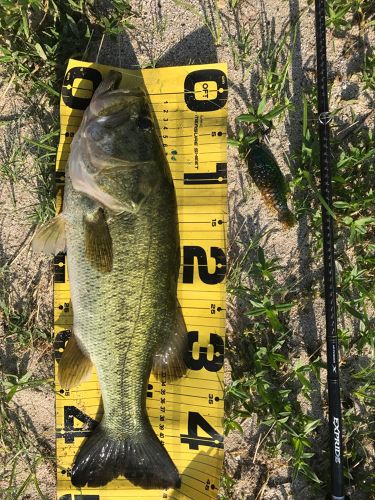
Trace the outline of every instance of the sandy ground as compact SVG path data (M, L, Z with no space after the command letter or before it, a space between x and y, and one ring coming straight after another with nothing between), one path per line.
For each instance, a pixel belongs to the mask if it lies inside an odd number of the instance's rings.
M99 56L97 52L99 40L93 40L89 46L88 59L124 67L167 66L227 61L230 85L228 116L229 133L235 131L235 117L246 110L249 103L257 105L254 87L258 77L257 56L264 51L268 43L277 39L302 11L301 23L296 35L295 49L290 70L289 95L296 107L270 136L270 146L285 175L290 179L293 174L285 159L300 146L302 122L302 90L314 75L315 57L314 12L306 1L291 0L284 2L243 0L236 14L229 9L226 2L220 2L221 36L214 41L217 30L213 1L189 1L197 12L188 12L170 0L132 2L140 16L133 21L135 29L113 41L105 37ZM27 218L28 209L36 200L32 161L26 161L23 181L12 187L6 182L0 186L0 265L9 264L11 269L4 279L4 288L12 293L12 302L26 308L31 301L38 311L37 323L45 329L51 329L52 313L52 294L51 265L48 259L32 257L29 246L33 230ZM228 238L231 258L236 252L235 237L247 242L256 232L267 229L271 231L264 248L269 258L277 256L286 269L280 280L293 276L309 286L318 266L310 262L309 245L311 238L310 230L303 219L293 228L285 230L265 207L260 194L250 183L244 166L233 148L228 149L228 185L229 219ZM249 420L244 426L245 434L231 433L226 440L226 470L237 480L232 499L320 499L324 497L311 492L303 480L291 482L291 472L285 462L276 459L270 461L255 449L260 435L255 423ZM362 91L355 76L351 76L358 68L361 56L355 52L343 58L343 48L349 39L338 39L328 35L329 76L333 86L331 99L334 105L340 104L343 108L340 118L344 122L351 114L346 102L356 99L355 110L363 115L368 111L369 99ZM28 429L35 438L35 448L47 455L54 454L54 396L52 390L44 389L21 391L14 400L14 420L20 414L26 415ZM323 301L309 296L304 310L292 310L293 341L298 345L300 359L305 360L321 343L324 337ZM4 339L4 331L0 328L0 361L3 372L21 374L29 370L39 378L52 376L52 349L41 347L34 351L25 348L24 355L12 345L12 339ZM47 460L38 469L37 474L46 499L54 498L55 469L53 460ZM233 39L237 37L240 29L251 31L251 49L243 65L235 64ZM24 104L11 89L0 104L1 117L22 112ZM234 300L229 307L228 329L229 339L236 334L240 312ZM39 132L27 112L19 122L18 134L23 137ZM317 418L323 417L323 392L319 397L310 403L310 413ZM22 497L28 499L41 498L31 485ZM3 151L6 146L7 135L1 139ZM25 474L20 466L18 473L20 481ZM1 96L7 82L2 82L0 89ZM356 494L357 499L366 497Z

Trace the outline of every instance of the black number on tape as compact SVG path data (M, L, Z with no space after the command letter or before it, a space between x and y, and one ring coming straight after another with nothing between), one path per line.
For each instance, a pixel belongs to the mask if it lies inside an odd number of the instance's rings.
M60 497L59 496L59 500L100 500L100 496L99 495L75 494L72 499L72 494L66 494Z
M193 349L194 343L199 342L198 335L199 337L199 331L192 331L188 333L188 347L189 349L185 357L185 362L188 368L194 370L199 370L203 368L211 372L216 372L220 370L223 365L224 359L224 341L220 336L214 333L210 333L210 338L209 345L213 345L213 359L209 360L207 356L209 346L199 346L199 359L193 359Z
M188 412L188 434L180 434L181 442L189 445L189 449L198 450L200 446L208 446L218 448L223 448L223 436L216 431L199 413L195 412ZM198 427L200 427L209 437L198 436Z
M65 171L64 171L59 170L55 172L55 184L58 186L63 186L65 182Z
M228 88L227 77L221 70L213 69L205 69L191 72L186 76L184 84L184 91L185 103L190 110L198 112L205 112L216 111L224 107L228 98ZM209 82L214 82L216 85L216 97L209 99L210 87Z
M57 363L59 362L62 356L65 346L71 335L71 330L63 330L56 335L54 342L54 352Z
M150 384L148 384L146 396L148 397L146 398L152 398L153 396L153 386Z
M93 68L75 67L69 70L66 74L64 80L61 93L65 105L73 109L84 110L89 105L92 95L99 85L102 79L101 73L97 70ZM81 79L90 81L92 83L91 96L89 97L79 97L73 95L74 85L76 79Z
M66 278L65 271L65 261L66 255L63 253L58 253L54 258L54 281L57 283L65 283Z
M215 184L227 184L227 163L216 163L216 172L204 173L200 172L198 173L190 173L184 174L184 184L187 185Z
M99 423L74 406L64 406L64 428L62 433L58 428L56 435L57 438L64 438L65 443L73 443L76 437L87 437L91 432ZM78 428L74 427L74 419L79 420L85 426Z
M208 273L207 256L205 250L198 246L184 246L183 259L183 283L193 283L194 279L194 258L197 258L198 262L198 271L201 281L207 284L218 284L224 280L226 269L226 259L225 254L221 248L215 247L211 247L210 254L211 252L211 257L215 259L216 263L215 271L212 273Z

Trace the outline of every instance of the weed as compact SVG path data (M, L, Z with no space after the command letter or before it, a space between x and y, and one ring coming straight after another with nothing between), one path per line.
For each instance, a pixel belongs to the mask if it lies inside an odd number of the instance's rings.
M224 473L223 473L221 477L220 483L221 491L218 496L219 500L229 500L233 497L233 493L232 489L235 483L235 482L228 474Z
M48 380L44 379L31 379L32 375L32 371L28 371L27 373L20 377L16 375L10 374L5 374L6 380L3 381L4 397L5 401L9 403L12 399L16 393L22 390L44 386L48 382L52 382L52 379Z
M232 9L236 9L240 3L242 1L240 0L229 0L229 7Z
M345 431L344 440L345 455L347 463L346 476L355 484L359 484L364 493L374 494L375 490L371 468L368 464L369 455L371 454L371 443L374 432L374 422L370 418L367 420L363 418L365 414L370 413L374 403L375 377L375 368L373 360L366 363L366 366L358 370L354 370L351 374L351 392L347 394L344 400L344 405L343 418Z
M244 71L244 68L250 66L252 58L253 45L252 44L253 35L253 31L258 22L255 22L252 26L246 25L244 26L240 25L237 32L235 37L231 37L229 41L233 58L233 63L236 70L241 66Z
M0 380L0 441L2 449L8 453L6 459L4 456L2 475L2 482L3 486L0 490L3 498L7 500L24 498L27 489L31 483L41 499L46 498L41 490L37 477L37 468L42 462L51 461L52 457L40 453L34 440L30 435L30 431L26 422L21 415L16 415L14 404L12 407L12 401L16 393L22 390L43 387L51 383L51 379L33 379L30 371L22 376L18 376L10 374L4 374ZM26 478L20 483L17 471L22 470L26 472Z
M356 129L356 134L347 134L345 142L341 138L341 126L332 127L332 161L334 203L331 209L319 192L319 151L316 125L317 105L315 92L307 91L303 97L302 149L295 153L296 173L291 183L297 219L303 218L311 234L310 255L311 262L322 262L321 205L326 208L335 220L339 334L342 365L342 390L346 464L344 473L355 487L364 492L373 492L369 467L369 445L373 429L371 410L374 400L373 327L371 317L375 303L373 288L374 274L374 192L371 181L374 177L375 144L372 132L362 126ZM325 366L319 355L319 351L306 362L293 362L290 354L289 339L294 337L289 327L289 315L294 305L299 304L306 291L296 283L296 290L285 291L275 277L286 274L275 259L267 259L258 239L247 247L242 247L228 277L228 291L239 301L247 319L238 334L239 338L230 345L228 357L233 359L233 380L227 389L227 407L225 431L241 431L244 420L256 417L261 435L260 443L270 456L282 456L293 468L293 478L302 473L317 488L323 488L327 479L328 455L322 455L322 465L317 468L315 457L320 439L316 431L324 422L307 414L299 400L316 402L316 395L320 387L320 372ZM291 50L281 39L280 46L266 47L267 58L260 60L260 75L257 85L259 100L257 106L249 106L249 112L237 117L237 122L247 124L230 143L239 148L240 155L244 157L254 141L261 140L290 107L287 89ZM360 10L359 2L343 2L338 0L329 2L328 26L337 34L351 28L350 15ZM362 75L365 90L373 87L373 59L371 53L367 53ZM320 275L309 286L319 294L323 293ZM368 12L363 4L365 23L367 27L371 24ZM340 109L334 109L331 113L333 120L342 113Z
M221 44L222 28L219 0L214 0L214 8L211 12L207 12L205 8L203 8L203 12L196 8L188 2L184 0L173 0L174 3L192 14L205 26L206 26L210 33L214 42L215 46L219 46ZM204 6L204 3L201 4Z
M311 459L315 454L311 449L315 430L322 422L313 419L303 412L299 403L292 396L292 391L297 385L308 400L315 389L310 381L313 377L317 382L321 365L318 359L313 360L307 365L293 365L287 355L290 332L288 325L288 316L294 303L285 299L291 292L290 288L280 285L274 274L283 270L276 258L267 259L258 237L246 248L240 261L234 264L229 273L228 280L228 291L242 300L248 306L245 314L249 319L249 327L244 329L238 345L234 345L229 356L233 355L239 367L238 357L245 352L244 345L248 354L241 376L235 378L228 387L226 394L229 411L225 424L225 432L232 430L241 430L241 421L256 415L261 429L265 436L263 444L271 454L281 454L293 465L294 475L301 473L319 485L321 481L311 467Z
M265 133L265 131L274 128L274 123L276 119L281 119L281 117L285 115L286 110L291 109L292 105L288 98L286 96L283 103L278 103L274 105L264 96L255 110L251 105L248 108L248 112L237 117L237 121L252 126L253 128L251 135L247 135L243 132L240 132L239 139L236 143L233 139L230 143L239 147L239 152L245 155L250 144L262 138Z
M30 303L21 308L17 308L6 301L6 298L0 298L0 311L3 316L4 326L6 337L16 345L23 348L32 346L37 340L50 341L50 335L46 330L39 327L36 321L34 304Z
M288 84L288 73L292 56L297 24L294 24L290 30L286 30L275 43L268 42L263 49L259 59L260 72L256 88L257 95L259 100L257 106L248 105L248 112L238 116L237 121L246 126L239 129L238 137L230 140L230 144L239 148L240 155L245 156L253 142L260 141L282 120L288 110L292 110L293 106L286 92ZM290 47L286 41L292 38Z
M370 52L365 55L365 56L363 68L362 77L364 84L364 89L367 89L373 91L375 90L375 54Z
M269 41L262 51L260 63L262 69L258 85L259 93L261 98L272 99L275 104L282 101L285 94L285 90L288 82L288 75L289 69L293 55L293 51L297 32L298 21L289 29L284 31L277 41L273 43Z
M332 179L334 198L332 215L335 219L337 278L337 307L341 355L343 362L342 371L346 374L346 360L357 359L360 355L366 358L374 351L373 331L370 316L375 303L373 289L373 228L375 220L373 212L374 194L370 180L374 175L374 165L375 147L372 132L363 127L356 135L350 135L344 143L340 138L340 129L333 129L332 146ZM370 491L366 462L368 454L366 444L371 427L369 415L372 397L373 362L369 362L367 368L357 374L353 373L347 375L348 381L341 387L344 405L350 404L344 410L345 454L347 458L346 476L366 491ZM320 209L319 205L324 202L319 195L317 180L319 170L317 140L314 123L310 118L316 115L316 101L314 95L304 95L303 141L297 174L293 182L295 188L306 193L304 197L297 197L296 202L300 214L307 216L312 229L312 253L315 259L321 259L322 241ZM362 382L356 390L352 387L362 378Z
M352 7L351 2L344 2L341 0L329 0L326 4L326 26L334 30L337 34L342 33L350 26L350 22L347 15L350 11Z
M24 166L23 159L25 149L23 144L20 139L20 136L17 124L12 123L6 127L6 132L4 135L3 145L0 151L0 179L8 184L10 190L12 203L14 208L16 207L15 185L21 180Z
M354 24L359 24L361 35L375 23L373 19L374 13L373 3L369 0L328 0L326 3L326 26L331 29L334 35L340 37L344 37Z
M36 225L44 223L54 216L56 212L55 201L54 176L56 156L56 145L59 135L59 131L55 123L50 132L45 133L36 140L32 139L25 139L35 157L36 178L35 179L35 196L38 201L29 214L29 220Z
M98 26L107 34L111 36L115 36L124 31L124 29L133 29L134 27L131 22L131 19L135 14L128 1L118 0L114 0L104 8L103 6L101 10L97 9L93 0L86 3L86 12L92 24Z
M84 52L94 30L101 31L113 36L125 28L132 28L130 20L133 14L129 3L118 0L111 2L111 6L102 11L91 2L73 1L75 0L47 2L36 0L30 4L26 2L13 3L8 0L0 0L0 61L5 64L9 74L16 74L18 86L24 81L31 83L45 95L49 96L54 105L58 102L60 87L66 61L70 57L80 57Z

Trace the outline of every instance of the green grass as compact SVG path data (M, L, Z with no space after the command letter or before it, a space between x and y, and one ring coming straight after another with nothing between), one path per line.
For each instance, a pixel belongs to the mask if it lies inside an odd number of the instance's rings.
M37 468L42 464L55 458L42 453L30 432L27 422L21 415L17 413L12 401L16 393L26 389L38 390L39 387L44 387L51 384L52 379L34 379L30 371L20 377L12 374L2 374L0 381L0 445L5 454L3 458L2 482L1 495L4 500L16 500L24 498L27 489L32 486L42 500L48 498L43 493L37 477ZM20 470L25 471L24 478L20 481L19 474Z
M38 324L35 313L37 309L35 302L31 300L21 306L17 307L11 304L8 295L4 292L0 298L0 309L5 331L5 342L11 342L14 347L22 349L33 347L39 340L51 342L51 337L50 332L40 327Z
M59 129L57 123L52 123L50 131L47 131L36 139L26 138L26 142L35 159L35 167L36 171L34 185L34 191L37 202L35 206L31 207L28 217L31 223L36 225L43 224L55 215L55 201L54 178L57 144L59 137Z
M338 297L338 318L341 356L343 416L344 420L344 439L346 463L345 473L352 485L365 492L374 492L374 487L369 476L369 470L364 465L368 456L370 436L374 431L371 415L374 399L374 333L371 318L375 303L374 284L374 194L371 184L374 174L375 142L371 131L365 127L348 136L345 141L341 141L340 128L335 127L332 134L333 172L334 213L335 224ZM300 159L300 166L293 181L295 192L304 195L296 197L297 211L301 217L306 217L311 228L312 239L312 259L322 259L322 239L319 200L314 186L318 184L318 166L316 132L313 127L313 122L308 120L316 111L314 94L305 95L304 138Z
M285 270L278 263L277 259L267 259L261 244L262 238L257 237L242 249L240 260L231 267L228 277L228 293L237 297L246 308L244 315L248 318L247 325L228 350L229 359L233 361L234 379L226 389L227 413L225 432L240 430L245 419L256 416L258 425L264 439L264 445L272 457L281 453L286 462L292 467L294 477L300 472L317 484L321 482L307 461L314 456L312 442L315 436L314 432L321 422L308 416L303 410L296 397L298 391L309 400L316 389L310 380L314 378L318 386L321 363L318 357L312 358L308 365L295 364L289 356L290 348L289 342L292 334L288 326L289 314L294 305L298 305L298 294L287 286L280 285L275 276L278 272ZM242 365L238 362L242 359Z
M207 28L211 35L215 46L220 46L222 39L222 31L221 8L219 4L219 0L214 0L209 4L207 8L204 8L204 3L201 4L201 8L197 8L189 2L185 0L172 0L174 4L184 9L185 11L190 13L201 22L201 24Z
M254 34L254 30L258 27L258 21L252 24L254 25L239 26L238 31L235 37L229 39L233 60L234 67L236 70L241 67L246 76L248 75L251 68L253 47L252 43ZM247 69L245 72L245 67Z
M370 28L374 25L374 12L375 14L373 3L371 0L327 0L326 5L326 27L331 30L335 36L345 37L346 33L355 25L359 25L362 33Z
M129 3L116 0L107 8L98 8L91 2L69 0L65 1L58 0L46 3L41 0L12 2L8 0L0 0L0 9L0 62L5 63L8 69L9 74L16 73L18 82L25 81L34 83L35 89L50 96L53 102L57 103L59 95L61 80L68 57L79 57L84 54L88 43L94 33L101 31L111 36L116 34L126 27L131 27L130 20L133 14Z
M321 409L325 418L314 419L300 402L316 401L321 396L326 397L325 386L321 384L321 376L325 369L325 357L320 355L323 345L302 364L293 360L298 354L294 345L302 340L290 329L290 310L303 311L305 300L323 299L323 288L320 275L314 278L307 289L303 283L295 283L293 288L283 285L280 276L288 277L288 266L280 269L277 258L268 258L261 243L267 234L246 244L238 243L240 249L228 275L228 293L239 301L247 319L244 326L229 345L228 356L232 360L233 380L227 388L226 431L241 431L244 421L255 416L262 439L259 448L271 458L277 456L290 466L292 478L303 475L316 495L327 493L329 486L329 466L326 404ZM338 296L338 316L341 364L341 392L343 405L345 473L350 489L369 496L375 492L369 459L374 430L373 416L375 380L373 313L375 305L374 282L374 245L375 204L373 187L375 143L371 129L363 125L356 125L360 118L352 112L353 132L348 131L348 123L335 125L335 116L340 117L342 109L332 109L333 123L331 139L334 201L331 213L335 221L336 253ZM317 115L315 87L306 87L303 102L302 147L291 154L287 160L294 174L290 184L295 212L301 225L310 230L309 266L322 267L321 204L326 205L319 192L318 134L315 119ZM290 62L294 45L285 43L288 38L282 38L268 50L266 58L259 62L258 105L248 107L248 112L237 117L239 129L230 142L244 158L252 142L274 132L275 125L292 109L288 96ZM362 38L373 24L368 2L328 1L327 25L334 36L344 37L355 23L359 24ZM359 74L364 91L373 89L374 59L367 45L364 62ZM235 484L231 477L223 477L224 498L230 498Z
M242 125L239 129L237 137L230 139L229 143L239 148L240 154L245 156L251 143L262 139L274 129L281 120L285 118L287 112L294 109L287 91L289 83L289 70L293 53L296 31L296 24L289 29L285 30L276 41L267 40L262 48L256 70L253 65L249 67L257 77L257 83L254 89L256 97L255 103L249 104L247 112L236 117L237 122ZM243 52L244 56L251 51L249 37Z

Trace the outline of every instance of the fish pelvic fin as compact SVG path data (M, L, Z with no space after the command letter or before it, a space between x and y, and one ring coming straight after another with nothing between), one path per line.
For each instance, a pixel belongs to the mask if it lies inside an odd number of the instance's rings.
M113 266L113 250L112 241L110 233L103 209L99 208L93 213L84 215L85 241L85 255L92 266L100 272L105 273L111 271Z
M72 333L66 345L62 356L58 365L58 376L59 382L62 388L67 389L77 386L82 382L88 379L92 371L92 363L88 356L84 353L77 340L76 336Z
M177 311L177 326L168 339L166 344L155 354L152 369L154 375L158 380L162 380L163 374L170 382L179 378L185 375L187 371L187 367L184 360L186 354L188 350L188 340L187 329L179 302L178 304Z
M125 476L130 482L145 489L180 488L181 480L178 471L168 453L160 442L149 424L146 431L120 439L111 435L101 423L83 445L79 451L72 468L71 483L77 487L95 487L104 486L121 475Z
M59 214L37 230L32 241L32 248L34 253L44 252L43 253L56 255L60 252L64 252L66 251L65 220L63 214Z

